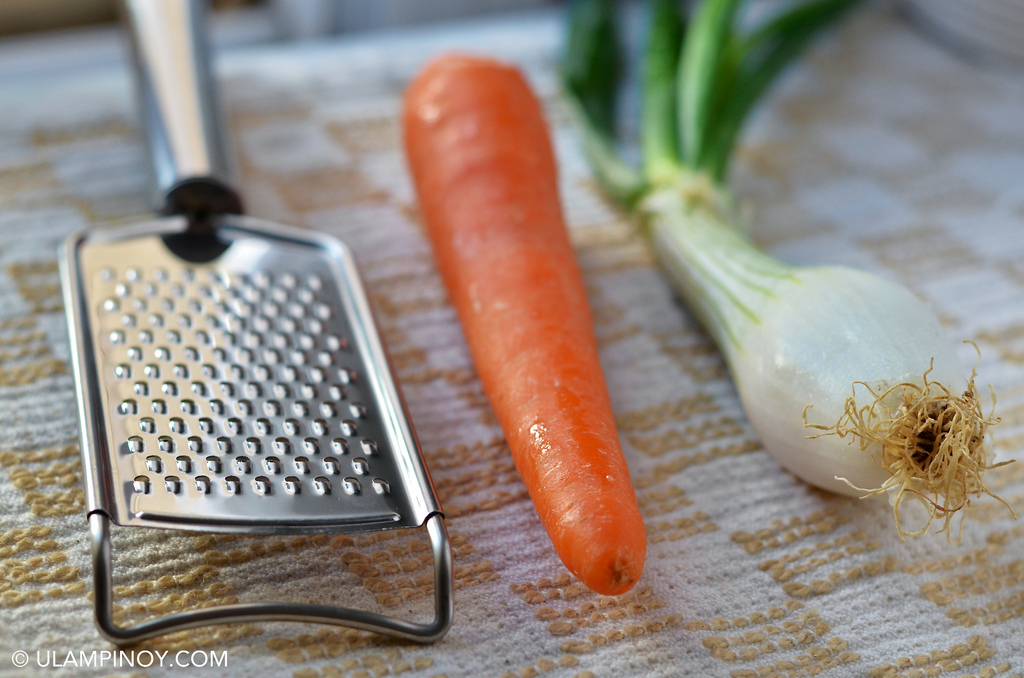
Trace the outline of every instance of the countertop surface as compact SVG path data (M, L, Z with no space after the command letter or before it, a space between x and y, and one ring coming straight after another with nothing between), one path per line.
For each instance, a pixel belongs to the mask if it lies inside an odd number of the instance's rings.
M1024 528L994 501L976 501L958 547L939 537L899 542L887 504L827 495L793 478L760 448L715 346L669 289L636 225L605 200L587 171L554 74L563 25L556 11L543 11L445 26L289 45L231 45L218 52L217 74L247 206L253 215L327 232L347 241L359 262L447 520L455 550L455 623L443 642L424 647L331 627L265 622L194 630L144 643L137 649L228 651L226 668L112 665L64 668L65 675L526 676L984 676L1024 674ZM730 181L750 210L752 238L786 262L852 264L905 284L936 310L952 340L973 340L980 350L977 380L997 393L995 447L1000 460L1024 455L1024 75L983 69L960 59L886 11L873 6L858 13L814 48L754 115ZM451 48L498 56L522 66L546 105L559 162L565 210L593 306L602 357L625 451L649 532L646 574L631 593L613 598L591 593L563 569L537 519L483 393L422 231L400 144L398 114L404 85L430 56ZM57 246L73 231L141 218L149 210L144 157L125 63L104 40L69 38L43 50L28 40L0 51L0 178L0 676L55 675L37 659L111 649L92 627L91 577L74 393L56 262ZM212 602L280 599L333 602L425 619L431 612L431 574L417 533L298 537L234 537L118 527L114 532L115 586L122 620ZM1024 514L1024 464L993 471L989 485ZM16 650L30 653L26 669L11 665ZM968 369L977 355L966 343L959 353Z

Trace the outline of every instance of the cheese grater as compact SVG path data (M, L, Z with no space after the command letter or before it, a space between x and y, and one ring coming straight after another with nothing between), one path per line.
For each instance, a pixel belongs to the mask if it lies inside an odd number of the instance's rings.
M125 0L156 193L165 217L122 228L71 235L62 251L61 270L79 409L83 462L93 554L96 621L101 633L114 643L133 642L182 629L218 623L276 620L340 624L428 643L445 635L452 619L452 557L441 511L393 376L350 250L335 238L241 216L241 199L230 186L204 44L202 5L196 0ZM360 610L310 604L259 602L186 611L123 627L113 623L110 521L119 525L254 534L350 532L427 526L434 558L435 619L422 625Z

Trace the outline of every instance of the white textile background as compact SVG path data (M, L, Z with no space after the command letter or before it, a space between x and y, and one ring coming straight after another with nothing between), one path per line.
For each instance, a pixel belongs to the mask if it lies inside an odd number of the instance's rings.
M560 16L546 14L298 46L239 48L224 53L217 69L250 213L331 233L350 243L363 270L453 536L456 553L456 618L451 632L439 645L421 647L334 628L262 623L186 632L144 644L142 648L228 650L226 669L65 668L62 675L525 676L957 676L1019 675L1024 668L1024 529L991 501L972 508L964 543L952 548L940 539L899 543L886 505L830 496L794 480L757 446L716 349L671 293L636 228L601 197L589 175L558 94L555 67L561 34ZM562 173L565 207L593 303L609 386L651 541L645 575L632 593L611 599L590 593L564 571L535 517L483 395L421 230L401 150L397 117L403 85L428 57L450 47L507 58L523 66L547 105ZM905 283L936 309L953 339L973 339L980 348L979 382L994 384L999 400L995 441L1001 459L1024 453L1024 75L984 71L959 60L879 9L866 9L814 49L756 114L736 162L732 183L753 209L753 237L785 261L857 265ZM56 245L72 230L135 218L147 211L144 161L125 68L75 66L70 46L68 68L0 82L0 676L61 675L55 668L13 668L10 653L109 649L91 625L91 579L73 391L55 262ZM417 537L241 538L122 529L115 532L117 602L129 618L214 601L280 599L330 601L416 616L429 614L431 582ZM1024 514L1024 465L992 473L992 486Z

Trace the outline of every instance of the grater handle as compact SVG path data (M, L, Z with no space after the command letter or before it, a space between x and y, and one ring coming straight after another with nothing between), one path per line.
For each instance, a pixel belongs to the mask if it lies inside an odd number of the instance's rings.
M225 213L242 214L241 199L230 183L230 167L209 66L209 51L204 29L205 0L122 0L132 45L137 93L142 113L153 176L154 200L160 212L188 216L190 234L212 235L215 216Z

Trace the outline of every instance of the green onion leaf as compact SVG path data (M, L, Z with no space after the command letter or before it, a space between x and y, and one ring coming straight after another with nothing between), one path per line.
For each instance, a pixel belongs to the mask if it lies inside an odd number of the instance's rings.
M723 107L723 116L716 127L713 145L701 164L718 182L724 180L736 141L744 121L759 99L781 73L823 29L840 17L856 0L818 0L801 4L771 20L748 37L742 45L742 63L728 100Z
M674 177L680 168L680 150L677 130L676 73L683 42L684 21L678 0L652 0L649 6L649 28L643 68L643 105L641 135L644 175L652 182L669 177Z
M568 46L563 59L562 72L568 99L583 136L583 149L599 180L610 194L627 206L632 206L647 187L641 174L627 162L615 148L615 104L620 62L614 3L610 0L578 0L571 5Z
M731 79L730 67L735 61L726 55L732 42L734 16L742 0L705 0L698 7L689 24L678 73L679 81L679 133L682 143L684 163L696 168L710 139L715 110L720 103L723 92L728 91Z
M620 73L620 55L613 0L576 0L570 7L568 44L563 58L562 73L566 87L579 102L588 118L597 129L610 137L614 136L615 126L615 102Z
M582 134L583 151L597 178L608 193L620 203L631 209L647 190L647 184L640 173L622 157L615 147L614 141L594 126L577 101L570 96L578 125Z

